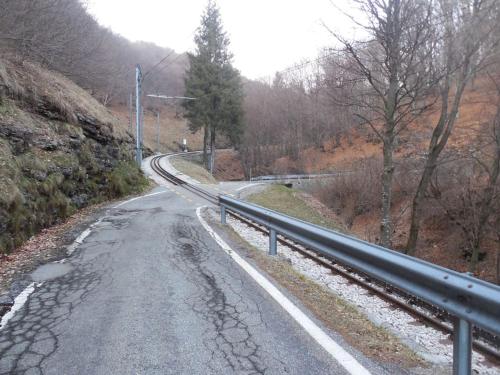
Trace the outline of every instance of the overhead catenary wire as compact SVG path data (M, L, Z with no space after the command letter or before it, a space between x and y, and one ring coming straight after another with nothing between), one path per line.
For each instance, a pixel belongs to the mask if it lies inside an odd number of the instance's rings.
M277 74L285 75L304 68L310 65L312 65L320 62L334 56L338 54L338 51L334 51L336 52L331 52L318 57L313 59L306 60L300 63L295 64L286 68L275 72L275 76ZM256 81L268 79L271 75L268 75L264 76L259 77Z
M146 72L144 73L142 78L143 82L144 82L148 75L150 74L159 66L165 61L173 54L175 53L175 50L171 50L169 53L156 64Z
M143 79L151 73L159 66L168 59L171 55L175 53L175 50L172 49L169 54L162 59L145 73L143 77ZM170 63L163 67L162 67L160 71L165 69L165 68L169 66L179 59L180 57L184 55L184 53L179 53ZM199 28L196 28L190 33L188 37L185 38L185 40L190 39L192 38L198 29Z

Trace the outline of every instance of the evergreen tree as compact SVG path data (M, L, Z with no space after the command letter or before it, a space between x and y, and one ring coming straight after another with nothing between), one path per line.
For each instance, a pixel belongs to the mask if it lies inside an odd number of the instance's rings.
M194 54L188 54L190 65L185 78L186 96L198 99L183 102L191 132L195 132L204 129L204 142L203 157L206 168L212 173L214 169L216 134L225 134L234 145L238 144L243 128L243 92L240 74L232 65L232 55L229 51L229 39L223 29L220 13L215 1L209 0L207 7L202 17L201 24L195 37L196 49ZM207 151L210 150L210 158Z

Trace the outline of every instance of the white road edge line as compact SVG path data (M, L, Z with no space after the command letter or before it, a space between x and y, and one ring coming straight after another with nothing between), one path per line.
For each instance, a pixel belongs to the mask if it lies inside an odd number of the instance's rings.
M21 309L28 299L29 297L34 291L36 287L40 287L43 283L38 283L32 282L15 298L14 303L12 307L2 318L0 324L0 331L4 328L9 320L14 316L17 311Z
M115 209L133 201L140 199L149 197L154 196L161 194L167 193L167 191L163 191L159 192L153 193L147 195L136 197L128 200L117 205L112 208Z
M201 216L201 210L208 206L203 206L196 209L197 216L200 222L210 235L227 254L257 282L263 289L267 291L276 302L283 307L295 321L321 346L343 367L352 375L370 375L370 372L363 366L350 354L329 336L292 302L267 279L253 267L236 253L231 248L209 225Z
M252 187L260 185L266 185L266 183L252 183L254 184L249 184L241 187L236 190L238 192L242 191L242 190Z
M105 217L102 217L84 231L76 238L72 244L67 247L67 255L70 256L83 242L91 233L93 228L100 224ZM111 208L115 209L129 203L139 199L146 198L157 195L167 193L167 191L160 191L162 192L157 192L138 197L132 198L117 205ZM58 261L62 263L64 261Z
M80 244L82 244L86 237L90 235L93 226L94 226L101 221L100 220L94 224L89 228L88 228L84 231L76 238L72 244L68 246L67 251L67 255L71 255L76 249Z
M0 331L4 328L7 323L15 314L26 302L28 298L34 291L36 287L40 287L44 283L36 283L34 282L29 285L15 298L14 303L12 307L2 318L0 322ZM67 255L70 256L75 251L78 246L82 244L85 239L91 234L93 228L94 228L101 223L104 217L102 217L84 231L76 238L72 244L67 247ZM113 207L113 209L121 206L125 204L136 200L153 196L161 194L168 192L166 191L159 192L150 194L143 196L133 198L119 204ZM65 258L55 263L63 263L67 260Z

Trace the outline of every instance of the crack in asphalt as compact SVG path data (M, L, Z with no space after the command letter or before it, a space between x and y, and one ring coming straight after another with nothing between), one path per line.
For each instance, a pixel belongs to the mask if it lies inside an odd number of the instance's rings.
M175 256L175 264L197 288L197 292L184 301L198 315L202 317L209 325L204 334L204 345L211 352L210 359L206 365L215 373L220 370L220 366L226 367L231 373L248 374L265 374L272 364L275 371L277 366L281 373L287 373L288 369L285 363L262 349L261 345L257 343L252 334L252 328L264 325L261 310L258 303L242 297L243 282L239 271L237 277L230 275L228 264L223 265L216 261L205 244L206 238L201 238L195 227L191 224L192 218L178 214L179 218L172 229L173 233L170 237L171 244L176 251ZM224 270L225 274L212 272L217 268ZM236 286L241 287L237 291Z
M205 244L212 239L193 220L193 216L175 215L174 224L164 232L165 242L173 251L172 266L181 271L189 283L195 286L194 292L183 298L185 305L199 317L204 328L200 331L207 354L203 354L207 373L230 373L247 374L290 373L290 366L270 350L257 340L267 329L261 305L265 303L264 298L258 293L248 294L245 288L243 272L222 252L214 252L214 247ZM66 260L73 268L70 272L55 279L46 281L31 294L25 304L12 318L0 332L0 374L42 374L49 370L49 358L56 353L71 324L69 319L76 308L87 300L96 290L108 287L113 284L113 269L111 249L118 247L120 241L114 240L95 240L84 243L84 249ZM129 225L123 216L131 214L127 211L119 210L103 218L98 226L98 231L123 230ZM92 249L92 255L85 251ZM101 247L103 251L95 251Z
M60 324L67 320L77 306L85 301L88 296L102 281L102 272L95 271L97 264L103 261L95 259L84 265L75 266L75 269L66 275L52 281L46 282L34 291L25 304L14 316L0 333L0 374L43 374L43 363L53 354L57 351L59 343L57 328Z
M88 298L89 294L99 286L112 284L112 267L109 260L110 255L105 252L85 261L82 252L66 260L73 267L72 271L61 277L45 282L31 294L25 304L12 318L0 332L0 375L13 374L44 374L43 363L56 352L59 346L59 336L58 327L70 317L74 309ZM116 228L123 228L126 224L120 216L126 213L118 211L112 215L108 215L103 219ZM85 248L89 249L105 244L107 248L116 244L116 241L94 241L85 244ZM104 275L107 279L104 284Z

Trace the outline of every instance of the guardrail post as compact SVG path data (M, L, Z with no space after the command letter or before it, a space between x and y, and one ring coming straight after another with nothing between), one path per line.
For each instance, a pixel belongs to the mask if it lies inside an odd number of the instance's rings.
M277 255L277 234L275 230L270 228L269 229L269 255L273 256Z
M453 375L471 375L471 365L472 349L471 345L472 339L472 328L471 323L463 319L456 318L454 322L453 341Z
M222 225L226 225L226 207L223 205L221 205L220 208L221 219L221 223Z

